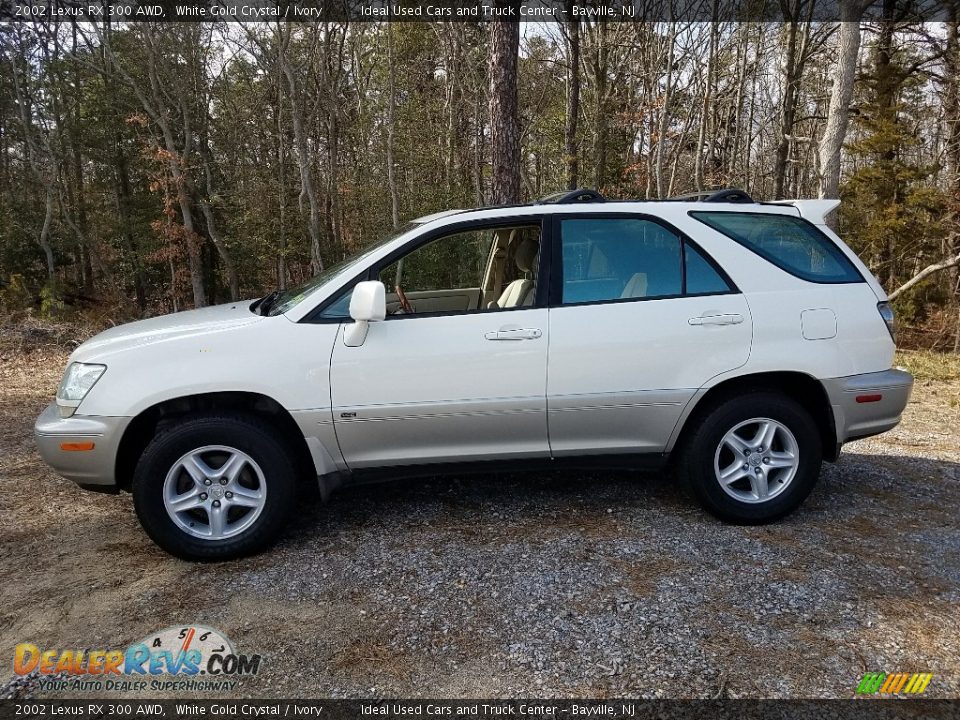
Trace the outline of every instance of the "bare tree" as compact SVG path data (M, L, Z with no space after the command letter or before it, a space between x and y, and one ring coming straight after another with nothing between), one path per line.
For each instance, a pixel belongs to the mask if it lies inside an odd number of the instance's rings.
M50 236L57 194L57 179L56 162L48 133L37 129L34 122L33 95L28 69L21 66L21 58L29 58L30 54L24 46L25 39L17 26L16 33L20 47L12 47L8 57L7 47L3 47L3 59L9 65L19 111L18 115L26 149L26 159L34 178L44 192L44 218L36 240L44 254L47 268L48 280L52 284L55 280L56 266ZM29 66L29 59L22 64ZM8 45L5 39L4 46Z
M573 16L574 0L567 0L567 12L570 19L565 23L567 50L567 90L564 140L566 175L566 183L569 190L577 189L579 178L579 151L577 133L580 105L580 20Z
M718 36L718 24L716 20L719 2L714 0L712 6L712 21L708 24L709 32L709 37L703 95L694 164L694 183L697 190L702 190L704 186L704 162L711 129L710 117L715 89L715 77Z
M671 104L673 96L673 91L677 24L671 20L669 24L669 31L665 39L666 65L666 73L664 78L661 105L660 109L655 153L654 170L657 197L662 198L667 196L667 189L663 171L665 157L664 153L668 146L668 136L671 118Z
M288 94L301 187L300 200L301 210L305 202L308 207L308 231L310 239L311 259L314 274L319 273L324 266L321 254L320 209L312 177L312 159L305 118L305 102L301 86L302 68L295 65L291 58L290 45L294 28L293 24L279 23L276 28L277 52L277 61L288 86Z
M827 119L819 146L819 172L818 195L822 198L838 198L841 170L841 153L848 126L849 110L852 98L860 44L860 20L868 3L864 0L839 0L840 20L838 54Z
M163 157L173 181L177 202L180 209L195 307L203 307L208 303L204 284L200 240L195 230L192 202L189 192L190 180L186 173L193 150L193 134L185 81L179 72L165 73L162 67L174 36L162 26L145 23L137 29L146 57L146 79L145 84L123 67L112 50L110 26L105 23L103 28L95 26L104 55L125 83L135 94L144 110L159 131L164 147ZM176 134L174 127L174 110L179 113L182 126Z
M774 196L778 199L785 197L788 169L798 106L800 87L808 54L808 44L810 37L810 18L813 12L814 0L781 0L781 9L786 21L786 43L783 62L783 91L780 112L779 140L777 145L774 169Z
M395 174L394 140L395 132L395 111L396 107L395 70L393 47L393 23L386 23L387 45L388 77L388 93L386 126L387 124L386 157L388 187L391 203L391 219L394 230L399 227L399 208Z
M505 19L492 22L489 62L490 88L489 112L490 122L492 173L492 204L497 205L516 203L520 198L520 130L517 82L520 24ZM511 7L506 4L497 4L501 8Z

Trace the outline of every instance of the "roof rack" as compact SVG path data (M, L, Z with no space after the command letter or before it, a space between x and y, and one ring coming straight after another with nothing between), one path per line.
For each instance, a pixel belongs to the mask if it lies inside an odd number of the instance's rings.
M714 190L690 193L670 198L667 200L675 201L720 202L733 203L755 203L752 197L742 190L734 188L725 188L727 189Z
M601 203L606 202L606 198L595 190L587 188L579 188L575 190L563 191L550 194L536 200L533 204L561 204L584 203Z

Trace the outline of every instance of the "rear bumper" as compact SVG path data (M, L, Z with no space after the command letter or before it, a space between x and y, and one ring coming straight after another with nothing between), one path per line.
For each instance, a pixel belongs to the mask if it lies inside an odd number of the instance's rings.
M65 419L60 417L55 403L51 403L38 418L34 427L35 439L41 456L58 474L88 489L111 492L116 490L115 472L117 451L123 432L131 418L127 417L100 417L75 415ZM60 447L65 443L93 443L93 448L88 450L65 450Z
M822 380L832 407L836 427L838 444L882 433L896 426L900 421L913 387L913 376L904 370L891 369L886 371Z

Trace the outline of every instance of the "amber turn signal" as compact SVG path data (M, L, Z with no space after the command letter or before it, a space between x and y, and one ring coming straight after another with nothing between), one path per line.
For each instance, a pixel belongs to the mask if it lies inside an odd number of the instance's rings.
M95 446L95 442L89 441L87 442L65 442L60 444L60 449L63 451L86 451L93 450Z

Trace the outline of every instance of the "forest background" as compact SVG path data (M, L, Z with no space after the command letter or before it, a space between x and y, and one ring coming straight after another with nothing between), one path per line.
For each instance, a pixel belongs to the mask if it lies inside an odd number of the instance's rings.
M833 0L839 22L816 19L826 0L781 0L778 23L766 21L506 22L127 23L10 23L0 25L0 321L84 318L100 325L248 297L298 284L328 265L382 237L406 220L442 209L522 202L565 188L592 187L611 198L662 198L702 189L738 186L758 199L840 197L843 205L832 221L892 295L908 344L957 353L960 343L960 15L952 9L936 21L920 19L905 0Z

